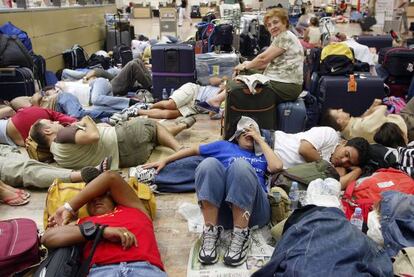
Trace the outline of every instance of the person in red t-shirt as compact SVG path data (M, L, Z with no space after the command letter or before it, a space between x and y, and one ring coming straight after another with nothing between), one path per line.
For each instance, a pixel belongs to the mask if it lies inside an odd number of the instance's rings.
M85 259L88 255L98 228L94 228L95 224L107 225L103 233L103 238L99 243L90 264L91 268L88 276L119 276L137 276L166 277L156 241L152 222L143 204L132 189L122 178L118 173L107 171L90 182L78 195L58 209L54 215L50 218L48 227L54 227L46 229L41 241L47 248L55 248L84 243L85 245L83 255ZM86 204L90 216L80 219L76 225L63 225L69 222L78 209Z
M29 131L31 127L37 120L42 119L47 119L53 121L57 121L64 124L70 124L77 121L77 119L73 117L51 110L39 107L26 107L18 110L13 116L8 119L4 119L0 120L0 143L3 144L25 146L25 141L29 134Z

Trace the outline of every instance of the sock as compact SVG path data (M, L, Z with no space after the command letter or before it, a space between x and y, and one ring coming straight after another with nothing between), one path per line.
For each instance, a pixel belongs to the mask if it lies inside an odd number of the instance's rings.
M130 98L129 101L129 106L132 106L140 102L134 99Z
M238 233L247 232L249 228L248 227L242 228L235 226L234 225L233 231Z

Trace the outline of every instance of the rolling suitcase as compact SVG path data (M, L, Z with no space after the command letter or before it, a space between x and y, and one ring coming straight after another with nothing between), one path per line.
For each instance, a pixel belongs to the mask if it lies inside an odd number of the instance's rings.
M359 43L367 46L371 48L375 48L378 53L380 49L388 47L392 47L392 45L393 39L391 35L379 35L375 36L356 36L355 41Z
M385 96L384 84L381 78L376 76L364 75L360 75L359 77L355 77L357 88L356 92L348 92L348 86L349 76L321 76L319 83L319 89L317 95L316 95L321 103L321 114L323 114L328 108L341 109L351 114L351 116L361 116L371 105L374 99L383 99Z
M386 69L389 74L395 77L412 77L414 70L414 49L411 49L403 47L392 47L388 48L384 48L379 52L378 63L382 64L382 67Z
M278 123L277 125L277 129L282 131L286 133L296 133L304 131L306 126L306 121L307 117L305 104L303 99L299 98L294 102L288 102L280 103L277 107L277 119Z
M123 44L127 46L131 46L131 36L129 31L125 31L119 32L118 30L112 29L108 29L106 35L106 51L112 51L115 46Z
M226 104L224 116L224 124L222 127L222 136L227 140L234 134L237 123L241 116L247 116L253 118L258 124L261 129L268 129L275 130L277 126L276 118L275 95L273 92L267 91L263 91L260 93L254 95L250 94L246 94L240 90L235 91L227 90Z
M34 77L32 72L29 68L19 67L8 67L6 68L0 68L0 99L9 101L17 97L22 96L32 96L35 92L35 82Z
M162 96L162 92L164 88L169 92L178 88L182 85L188 82L196 82L195 54L193 46L188 44L158 44L151 47L153 86L152 92L155 99L161 100Z

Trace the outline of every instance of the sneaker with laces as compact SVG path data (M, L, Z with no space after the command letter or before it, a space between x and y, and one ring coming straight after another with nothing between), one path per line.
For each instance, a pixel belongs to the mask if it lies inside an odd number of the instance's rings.
M219 258L218 249L219 241L221 230L221 226L205 225L203 232L201 236L201 243L199 252L198 259L201 263L207 265L211 265L217 263Z
M152 104L144 103L137 103L125 109L121 112L121 114L125 114L129 117L133 117L138 115L139 110L146 110L150 109L151 105Z
M224 264L231 266L236 266L240 265L245 262L247 258L247 254L250 247L251 241L251 236L249 228L243 229L235 227L233 231L230 245L225 253L224 258Z
M127 114L119 113L115 113L109 118L108 122L110 123L108 124L115 125L120 122L127 121L129 117Z
M145 169L141 166L137 166L135 167L131 167L129 171L129 176L132 177L136 177L139 182L147 183L151 184L154 182L156 173L156 169L154 168Z

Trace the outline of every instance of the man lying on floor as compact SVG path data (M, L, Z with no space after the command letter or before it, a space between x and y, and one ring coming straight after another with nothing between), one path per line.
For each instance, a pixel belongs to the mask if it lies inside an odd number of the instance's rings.
M369 146L368 142L362 138L354 138L348 141L342 140L337 132L333 129L329 127L315 127L307 131L295 134L289 134L279 131L274 131L274 141L269 142L277 156L282 160L284 169L308 162L317 161L321 159L328 161L334 165L340 176L340 182L343 190L352 181L357 179L362 173L361 167L365 164L368 156ZM178 160L162 169L166 161L136 167L136 168L130 172L143 182L168 183L168 180L179 181L187 185L194 184L194 170L200 162L200 158L194 159L187 158L184 160ZM180 174L176 173L179 169Z
M167 127L149 119L136 118L130 121L119 124L114 127L102 126L97 126L93 120L86 116L82 120L75 124L66 127L57 122L53 122L49 120L38 120L32 127L30 131L30 136L40 147L49 149L58 165L65 168L75 169L79 169L86 166L96 166L106 157L112 157L112 162L111 169L115 169L134 166L144 163L147 160L155 146L159 145L166 146L176 151L182 147L174 137L178 133L187 128L186 122Z

